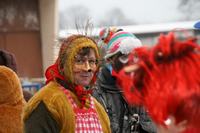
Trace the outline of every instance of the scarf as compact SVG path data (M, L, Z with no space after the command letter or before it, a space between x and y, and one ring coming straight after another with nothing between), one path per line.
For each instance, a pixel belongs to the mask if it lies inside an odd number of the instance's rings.
M45 71L45 76L47 80L46 79L46 84L47 84L51 81L58 79L63 82L61 83L60 83L63 87L74 92L78 99L81 103L81 107L85 107L84 106L86 102L89 97L89 96L92 92L92 90L91 89L87 90L82 86L78 85L72 85L66 81L65 77L59 73L58 67L58 63L56 63L47 68L46 73Z

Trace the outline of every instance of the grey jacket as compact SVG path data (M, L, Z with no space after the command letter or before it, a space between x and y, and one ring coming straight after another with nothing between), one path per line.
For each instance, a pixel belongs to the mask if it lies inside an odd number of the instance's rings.
M93 95L104 107L109 116L111 124L112 133L156 133L156 128L155 126L147 114L143 107L135 107L128 105L124 97L122 92L118 86L117 88L116 82L114 77L112 77L107 67L103 67L100 72L97 79L96 86L94 90Z

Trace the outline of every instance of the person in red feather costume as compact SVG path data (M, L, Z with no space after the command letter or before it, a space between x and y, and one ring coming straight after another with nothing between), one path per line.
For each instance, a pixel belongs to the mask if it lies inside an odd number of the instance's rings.
M129 65L127 66L118 73L114 73L118 78L118 82L120 86L124 89L124 94L127 100L131 104L144 105L149 112L153 120L157 123L158 127L158 131L164 133L199 133L200 131L200 47L197 43L197 38L190 38L183 40L178 39L178 37L175 37L174 33L170 32L169 34L165 35L160 35L159 39L157 44L151 48L144 47L135 49L132 53L129 58Z

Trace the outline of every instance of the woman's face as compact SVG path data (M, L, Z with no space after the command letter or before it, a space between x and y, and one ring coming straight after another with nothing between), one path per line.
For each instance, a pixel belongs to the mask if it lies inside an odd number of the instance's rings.
M72 70L73 70L74 81L76 85L87 86L89 85L92 79L97 68L97 62L95 54L95 51L91 48L84 48L82 49L81 49L75 57Z

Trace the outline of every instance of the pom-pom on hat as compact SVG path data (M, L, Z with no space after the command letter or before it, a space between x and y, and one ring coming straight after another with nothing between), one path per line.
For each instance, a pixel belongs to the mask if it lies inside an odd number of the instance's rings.
M107 44L109 41L112 35L122 29L118 29L114 27L112 28L104 28L100 31L99 36L99 37L103 42Z
M128 32L123 31L119 31L119 32L114 33L111 37L107 45L107 51L105 57L105 59L107 59L111 57L119 52L121 52L123 54L128 54L134 49L138 47L141 47L142 45L141 41L133 34Z

